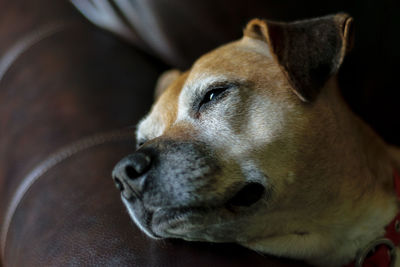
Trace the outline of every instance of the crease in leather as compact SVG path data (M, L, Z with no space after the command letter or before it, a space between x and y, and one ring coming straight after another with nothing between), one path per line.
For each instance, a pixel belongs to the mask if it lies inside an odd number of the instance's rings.
M73 23L63 22L54 22L45 25L34 31L27 34L16 41L14 45L9 48L0 58L0 83L6 73L17 59L30 48L36 44L43 40L67 29Z
M126 140L132 140L133 132L131 128L123 128L125 129L120 129L109 132L97 134L78 140L69 145L63 147L41 162L26 175L16 190L9 204L2 223L1 236L0 242L1 246L2 258L5 258L6 243L8 231L15 213L22 200L33 184L41 177L51 169L70 157L78 153L93 147L107 143L116 142Z

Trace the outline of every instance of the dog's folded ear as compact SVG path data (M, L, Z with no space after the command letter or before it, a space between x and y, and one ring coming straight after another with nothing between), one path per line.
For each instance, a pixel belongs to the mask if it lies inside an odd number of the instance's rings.
M353 34L352 25L353 20L349 15L341 13L341 14L332 15L318 18L287 23L276 22L254 19L248 23L244 31L244 36L261 40L267 42L273 55L283 69L296 94L304 101L313 101L327 80L338 71L346 53L351 49L353 42Z
M154 99L157 100L164 91L181 75L181 71L180 71L176 69L173 69L166 71L161 74L157 81L154 94Z

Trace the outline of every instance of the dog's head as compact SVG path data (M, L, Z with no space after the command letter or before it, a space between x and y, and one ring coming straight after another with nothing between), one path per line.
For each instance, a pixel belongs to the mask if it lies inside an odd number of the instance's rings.
M324 176L326 159L331 136L327 132L334 127L333 116L330 107L335 104L328 96L336 85L332 78L337 71L349 46L351 18L343 14L290 23L266 22L258 19L252 20L245 29L243 38L223 46L199 58L188 72L182 73L175 71L169 72L161 77L156 93L156 101L150 113L139 123L137 133L138 150L121 161L114 169L113 176L122 194L122 199L133 219L141 229L151 237L220 242L235 242L258 249L258 243L271 241L274 247L270 251L279 251L277 240L284 236L303 238L310 232L310 222L324 212L336 193L338 181L333 181Z

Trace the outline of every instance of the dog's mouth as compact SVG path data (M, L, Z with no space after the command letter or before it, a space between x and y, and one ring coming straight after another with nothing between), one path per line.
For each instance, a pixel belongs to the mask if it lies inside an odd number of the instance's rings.
M160 208L154 212L152 217L151 224L152 231L159 237L180 237L186 233L186 232L193 231L193 229L197 229L203 226L203 220L204 216L212 210L209 208L193 207L186 207L184 208L174 208L164 209Z
M242 188L226 203L226 207L248 207L254 204L260 200L264 194L265 192L265 187L259 183L255 182L251 182L249 183L248 183Z
M219 205L211 205L196 207L163 208L158 208L152 215L150 226L154 234L159 237L184 237L187 233L194 232L198 232L203 230L215 223L216 217L223 216L225 221L232 219L237 211L252 206L260 200L265 195L265 187L259 183L255 182L251 182L246 184L240 189L228 200Z

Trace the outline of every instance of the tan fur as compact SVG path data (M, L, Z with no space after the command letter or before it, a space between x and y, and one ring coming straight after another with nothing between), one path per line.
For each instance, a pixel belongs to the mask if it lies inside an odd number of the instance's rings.
M165 71L158 79L157 83L156 84L154 96L155 100L157 100L166 89L182 74L180 71L176 69L172 69L172 70Z
M148 130L146 136L142 136L138 132L138 139L143 139L141 138L149 139L148 135L151 135L151 139L157 137L169 128L170 128L176 119L178 106L177 104L179 95L183 85L188 75L188 71L176 77L174 81L169 81L170 85L168 86L168 90L164 90L158 98L157 103L153 107L150 115L143 120L141 125L148 124ZM156 125L158 127L153 127Z
M321 266L339 266L353 260L357 252L372 240L383 235L385 227L394 216L398 209L392 181L392 171L394 166L400 169L400 153L397 148L389 147L366 125L349 110L339 93L336 77L332 77L325 85L317 99L312 104L306 104L298 99L285 73L279 65L267 43L261 36L269 36L261 20L254 20L247 26L244 37L240 40L221 47L201 57L188 72L184 73L164 91L149 114L139 125L137 137L151 140L179 138L204 142L211 146L222 163L221 168L230 170L219 185L222 190L229 183L243 179L236 174L247 168L255 168L268 175L268 183L274 186L274 195L262 211L244 218L246 226L242 226L234 241L260 252L302 259ZM202 94L209 84L219 80L237 81L240 90L236 91L222 104L196 118L190 115L191 102L196 94ZM208 235L205 240L214 241ZM182 237L190 241L196 238Z

